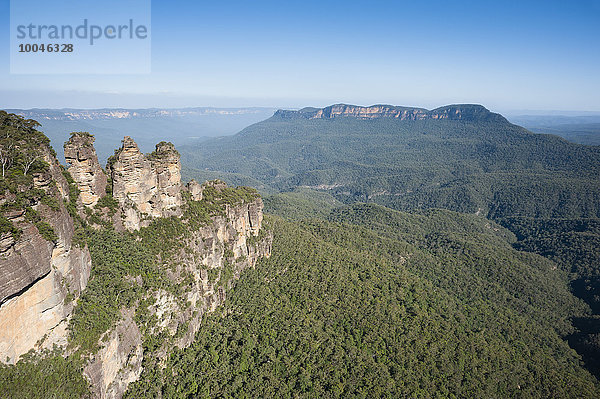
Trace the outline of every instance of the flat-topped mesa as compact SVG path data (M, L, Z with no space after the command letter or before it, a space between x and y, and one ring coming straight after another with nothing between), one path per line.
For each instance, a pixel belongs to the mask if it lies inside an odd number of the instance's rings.
M118 201L123 212L123 224L126 229L135 230L147 224L147 218L177 216L181 214L181 167L179 154L171 143L162 142L156 146L156 151L147 155L143 154L131 137L127 136L123 140L121 148L110 158L107 166L112 180L113 197Z
M491 120L498 121L507 121L501 115L491 112L481 105L471 104L464 104L450 105L430 110L419 108L404 107L388 105L375 105L366 107L353 105L341 104L337 104L322 108L304 108L298 111L282 110L278 110L274 116L286 119L302 118L305 119L332 119L342 117L350 117L362 119L391 118L401 120L415 120L440 119L473 121Z
M64 153L66 162L69 166L69 172L77 184L80 191L79 199L84 206L89 207L95 206L100 198L106 194L107 177L100 165L93 144L95 140L94 136L84 132L73 132L69 140L64 145Z

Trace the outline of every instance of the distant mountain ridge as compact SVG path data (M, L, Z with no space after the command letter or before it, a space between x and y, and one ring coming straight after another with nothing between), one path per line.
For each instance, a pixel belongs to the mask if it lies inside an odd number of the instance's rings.
M40 121L47 120L94 120L117 119L147 118L168 117L188 117L208 115L242 115L263 113L271 108L261 108L257 107L247 108L224 108L202 107L197 107L193 108L184 108L164 109L160 108L138 109L113 108L91 109L74 109L70 108L60 109L12 109L6 111L20 115L26 118L32 118Z
M161 108L139 109L117 108L87 109L66 108L60 109L12 109L7 111L37 121L42 125L40 129L49 137L61 160L62 158L62 144L68 140L71 132L93 132L99 140L95 143L98 157L104 162L119 144L123 136L131 136L140 147L141 151L152 152L155 143L163 140L167 134L168 139L177 146L194 142L201 138L231 135L250 125L266 119L273 115L275 108L262 108L258 107L236 108L196 107L192 108Z
M430 110L419 108L380 104L369 106L361 106L345 104L336 104L323 108L316 108L308 107L297 111L283 110L279 110L275 113L275 117L290 119L298 118L309 119L331 119L341 117L353 117L361 119L392 118L402 120L414 120L441 119L475 121L486 121L508 122L502 115L490 111L481 105L475 104L457 104L449 105Z
M508 116L511 122L524 127L535 133L557 135L575 143L587 145L600 145L600 115L588 114L582 113L582 115L570 116L572 115L557 115L553 114L543 115L514 115Z
M192 177L205 179L217 173L227 181L253 185L263 190L287 191L302 187L325 190L342 202L371 201L399 210L410 210L434 207L472 213L479 211L491 218L512 216L559 217L598 217L600 210L596 205L600 194L597 174L600 169L600 148L573 144L555 136L534 134L480 105L466 104L446 105L432 110L386 105L361 106L338 104L322 108L304 108L297 111L279 110L271 118L248 127L236 135L203 141L199 144L179 147L183 161Z

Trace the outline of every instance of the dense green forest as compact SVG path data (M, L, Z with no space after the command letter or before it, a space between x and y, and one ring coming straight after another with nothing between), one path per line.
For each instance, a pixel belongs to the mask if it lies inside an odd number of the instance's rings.
M195 147L181 147L184 165L189 167L188 173L202 177L210 173L221 172L234 181L245 178L261 182L255 187L265 190L287 191L303 186L326 190L343 202L374 202L401 210L428 208L442 208L473 213L479 210L492 218L514 216L551 217L600 217L600 147L577 145L555 136L534 134L505 120L437 120L403 121L390 118L367 120L352 118L320 119L287 119L277 116L246 128L237 135L203 142Z
M294 221L272 216L266 222L275 235L272 258L261 261L254 270L247 271L228 297L225 308L206 317L193 345L186 349L175 349L166 360L166 367L151 356L145 364L141 380L132 384L125 396L177 398L210 397L494 397L598 397L596 379L581 367L577 354L560 338L575 331L569 323L569 316L588 317L587 307L569 293L566 274L555 263L540 256L513 249L519 237L484 218L436 209L411 215L371 204L337 205L324 195L303 192L266 200L279 206L278 213ZM173 244L157 246L152 238L177 237L178 222L169 218L142 233L142 243L111 231L98 232L90 241L96 274L72 322L73 329L94 336L102 317L109 325L118 306L113 293L125 291L112 285L127 283L120 275L141 274L146 288L132 289L118 303L126 304L163 280L150 259L158 246L166 255ZM87 392L80 374L81 364L77 355L64 360L57 354L28 357L0 372L1 385L29 397L45 397L56 392L57 397L80 397ZM322 218L298 220L305 214L312 214L315 205L330 210ZM148 335L146 351L160 343ZM69 375L57 384L48 386L47 381ZM89 320L84 329L78 327L80 320Z
M574 316L572 320L577 331L568 336L569 343L583 356L587 368L597 376L600 376L600 220L596 218L563 219L514 217L499 220L500 223L514 231L518 239L514 246L518 249L537 253L555 261L559 267L570 273L571 286L573 294L582 299L590 306L594 314L583 317Z
M276 114L272 118L248 127L235 136L207 141L195 147L189 146L181 149L189 176L202 176L222 172L225 180L239 181L250 180L265 194L280 192L265 199L269 210L295 218L324 216L338 203L372 202L398 210L413 212L436 208L476 214L498 222L516 234L515 248L540 254L557 262L557 267L568 273L572 291L592 308L595 314L600 313L600 250L598 228L600 215L600 147L574 144L556 136L532 133L501 118L473 118L465 120L436 120L404 121L388 118L366 120L349 117L329 119L284 118ZM568 339L585 358L587 367L600 377L600 323L573 315L577 332Z
M50 398L79 399L90 397L88 383L83 376L82 372L84 363L81 358L74 356L65 358L59 348L55 347L53 351L47 350L36 353L32 351L22 356L20 361L16 365L10 366L0 363L0 397L14 399L22 398L33 399L46 399Z
M482 218L445 211L433 211L417 215L402 213L378 206L361 204L336 209L327 218L290 222L278 217L269 218L275 237L272 257L261 261L254 270L247 271L228 298L225 309L206 318L193 346L171 353L164 367L145 368L141 380L131 385L127 397L191 398L196 397L478 397L495 398L518 397L597 397L596 379L581 367L577 355L560 336L573 330L568 321L569 314L585 314L586 307L568 292L566 274L544 257L514 250L511 245L515 238L509 231Z
M205 317L192 345L184 350L173 345L173 337L153 333L147 294L161 288L179 298L188 281L185 275L175 281L167 277L191 231L205 225L230 204L253 199L258 194L252 189L205 190L202 201L192 201L186 193L183 218L159 219L136 233L116 232L101 216L116 205L109 192L84 221L74 210L77 188L65 170L72 191L65 205L75 219L77 245L88 245L93 261L92 275L69 323L69 358L57 350L25 355L15 366L0 365L0 392L12 398L86 397L90 390L81 373L86 359L98 350L98 337L115 326L122 308L136 306L135 319L142 329L144 353L142 378L128 386L127 398L267 397L554 398L595 398L600 396L600 221L600 148L572 144L552 136L535 135L500 118L460 121L401 121L386 119L289 120L276 117L248 128L236 136L203 143L201 147L182 149L189 177L223 179L256 186L265 194L266 227L274 232L273 255L246 272L227 295L226 305ZM10 191L29 180L18 152L12 152L14 161L0 187ZM35 129L34 121L20 121L16 129ZM10 224L0 219L0 228L15 234ZM15 197L26 202L33 191ZM32 166L41 170L48 167L40 161Z

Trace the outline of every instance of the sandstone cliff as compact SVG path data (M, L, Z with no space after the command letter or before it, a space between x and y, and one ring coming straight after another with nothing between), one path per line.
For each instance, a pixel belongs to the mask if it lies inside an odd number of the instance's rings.
M149 218L175 216L180 215L182 202L180 189L181 169L179 155L172 144L163 142L156 146L156 151L148 155L142 154L137 145L130 137L126 136L123 140L121 149L109 161L107 168L111 176L113 187L113 196L118 201L123 213L123 223L125 228L129 230L136 230L148 224Z
M171 143L161 142L151 154L142 154L133 140L125 136L122 146L108 162L109 180L100 166L93 146L94 137L86 133L74 133L64 147L69 172L62 169L45 137L38 132L45 141L39 153L44 162L31 177L16 179L13 185L1 185L0 200L1 219L0 244L0 358L14 364L24 352L59 344L67 357L77 353L87 359L84 374L90 383L93 396L99 398L121 398L129 385L139 378L145 361L160 363L174 346L183 347L191 344L205 314L216 310L245 268L254 267L260 257L270 256L272 236L262 225L263 202L255 191L247 188L234 189L217 180L200 184L192 180L185 188L181 183L181 166L178 152ZM105 247L94 247L93 234L105 231L129 242L152 266L150 275L121 273L118 283L136 293L136 298L118 309L118 313L104 325L90 346L83 347L77 336L76 318L95 313L91 320L84 320L83 326L98 325L94 308L79 310L86 305L86 294L104 284L105 276L95 274L92 263L109 250ZM99 292L116 296L109 301L117 304L119 293L103 288ZM147 279L153 279L161 284L149 284ZM91 255L87 245L97 250ZM150 287L141 291L135 287Z
M71 137L64 145L64 154L67 165L70 165L69 172L80 190L79 199L84 206L89 207L95 206L100 198L106 194L107 178L99 163L93 145L95 138L91 135L87 133L72 133Z
M176 293L161 289L149 293L145 300L150 302L148 309L154 322L136 322L133 316L137 309L123 309L121 319L115 328L107 332L102 340L102 347L93 357L85 372L92 384L94 395L101 398L121 398L130 383L138 379L142 371L142 360L160 362L169 353L173 345L182 348L190 345L201 324L202 316L217 309L225 301L227 290L232 287L244 269L254 266L259 258L270 255L272 238L262 227L262 200L257 195L248 200L223 202L223 198L233 192L221 181L212 181L200 185L193 181L189 186L193 189L186 193L191 202L184 206L193 206L194 202L203 200L212 205L219 204L218 210L207 223L198 227L190 227L185 235L176 238L182 244L170 253L172 257L164 266L173 282L186 282L182 292ZM156 350L148 352L144 348L144 330L146 336L164 336L164 342ZM211 198L198 199L203 192ZM186 220L185 224L195 224L194 220ZM165 246L169 245L165 236Z
M50 146L43 144L36 149L41 167L32 175L31 186L26 178L5 182L4 191L0 193L0 203L3 217L12 225L13 232L0 234L0 360L15 363L20 356L34 347L50 347L54 344L65 345L67 320L72 310L74 302L86 285L90 274L91 260L87 248L73 245L74 223L64 203L70 201L68 184Z
M366 107L343 104L337 104L320 109L318 108L305 108L298 111L278 110L274 115L286 119L294 118L315 119L330 119L342 117L352 117L360 119L393 118L401 120L417 120L438 119L461 120L469 121L478 120L492 120L496 121L500 120L507 121L501 115L491 112L481 105L467 104L451 105L442 107L432 110L428 110L421 108L412 108L387 105L375 105Z
M203 196L202 194L203 190L203 186L199 184L196 180L191 180L186 186L187 191L191 194L191 199L195 201L199 201L202 200Z

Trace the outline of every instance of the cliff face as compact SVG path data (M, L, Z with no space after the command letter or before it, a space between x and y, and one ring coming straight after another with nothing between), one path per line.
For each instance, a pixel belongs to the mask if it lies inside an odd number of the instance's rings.
M134 141L129 137L125 137L121 147L106 166L112 181L112 194L118 205L116 226L132 231L149 226L154 218L182 217L184 210L201 200L215 212L205 224L197 228L188 227L188 234L181 241L180 247L171 254L174 263L165 266L173 283L188 282L184 291L177 295L163 289L149 293L145 301L150 301L149 311L158 321L151 326L135 320L136 308L121 309L121 318L115 327L106 332L101 341L101 347L84 370L92 385L94 396L101 398L121 398L130 384L138 379L142 371L142 362L145 357L165 357L172 347L165 343L153 353L144 352L144 334L164 335L170 344L182 347L190 345L200 326L203 314L213 311L225 301L226 293L245 268L254 267L259 257L270 256L272 237L262 229L262 199L254 195L230 202L224 201L234 192L221 181L206 182L202 184L192 180L184 189L181 183L181 167L179 154L171 143L160 142L152 154L142 154ZM186 220L185 224L194 224L193 220ZM184 199L184 192L188 197L187 203Z
M69 166L69 172L77 184L80 191L79 199L84 206L89 207L95 206L100 198L106 194L107 178L99 163L93 145L95 138L89 134L85 133L73 133L64 146L65 161Z
M66 324L73 307L73 301L86 286L90 274L91 260L87 249L73 245L73 221L62 200L68 200L68 184L55 157L49 147L42 147L39 154L49 166L45 171L33 175L33 187L20 186L17 192L0 192L0 203L10 207L3 214L21 234L17 235L9 233L0 236L0 359L13 363L22 355L34 347L50 347L54 344L64 345L66 341ZM24 191L35 192L40 189L44 200L32 196L29 202L15 202L22 196L27 196ZM48 226L53 230L54 238L48 235Z
M63 171L49 145L42 146L41 155L45 163L42 171L17 181L10 188L0 192L0 305L0 358L14 364L22 353L56 344L65 347L67 356L79 350L88 361L83 373L91 383L93 395L98 398L121 398L129 385L140 377L143 360L158 361L168 355L173 346L184 347L191 344L206 312L212 312L225 301L226 295L245 268L254 267L259 257L270 256L272 237L262 226L262 201L256 192L247 188L231 189L222 181L199 183L192 181L183 189L179 154L171 143L160 142L152 154L142 154L133 140L127 136L107 167L112 179L112 199L106 191L108 180L98 161L93 144L94 138L86 133L74 133L64 147L69 174ZM154 273L159 274L164 285L140 292L133 303L119 308L120 316L98 339L99 349L80 349L67 329L78 301L90 278L92 260L87 245L74 231L90 233L103 228L121 230L121 238L134 237L132 247L145 240L143 226L152 231L153 219L172 217L154 225L170 225L173 236L160 236L159 244L176 243L165 252L153 252L141 244L138 250L155 257ZM143 286L145 276L124 274L122 278L129 284ZM162 337L158 346L148 349L147 341L156 336Z
M195 201L199 201L202 200L203 196L203 186L199 184L196 180L191 180L186 186L187 191L191 194L191 199Z
M182 201L180 191L181 167L179 155L171 143L161 143L157 145L154 153L147 155L142 154L137 145L130 137L126 136L123 141L121 148L108 165L113 184L113 196L118 201L123 213L123 223L125 228L129 230L136 230L148 224L148 217L164 217L180 215Z
M505 120L503 116L491 112L481 105L463 104L446 106L432 110L428 110L421 108L414 108L400 107L388 105L375 105L366 107L343 104L337 104L320 109L316 108L306 108L298 111L280 110L275 113L275 116L288 119L293 118L316 119L331 119L341 117L352 117L360 119L393 118L401 120L420 120L435 119L462 120L468 121L479 120Z
M171 279L175 282L187 279L186 289L178 295L162 289L150 294L151 305L149 311L157 322L153 325L137 324L133 317L136 309L122 309L122 319L113 330L107 332L101 348L84 372L92 384L95 397L103 398L121 398L129 384L137 380L142 372L142 360L147 357L159 361L167 356L173 345L182 348L189 346L200 327L203 315L216 309L225 301L227 290L231 288L244 269L254 267L259 258L271 255L272 236L262 228L263 204L261 198L257 197L251 200L222 205L220 213L212 217L207 225L191 231L182 241L182 247L173 254L175 266L171 272ZM217 200L222 192L228 189L222 181L212 181L200 185L194 182L188 186L193 188L189 194L193 202L208 188ZM155 336L163 334L171 345L163 344L155 352L144 352L142 331Z
M142 336L139 328L133 320L135 312L131 309L123 309L121 313L121 319L115 328L106 333L105 344L83 371L91 384L94 398L121 398L130 383L136 381L141 374L143 357Z
M158 203L159 213L161 217L177 216L181 215L182 198L181 193L181 169L180 156L172 143L162 142L156 145L156 150L150 155L151 165L156 175Z

